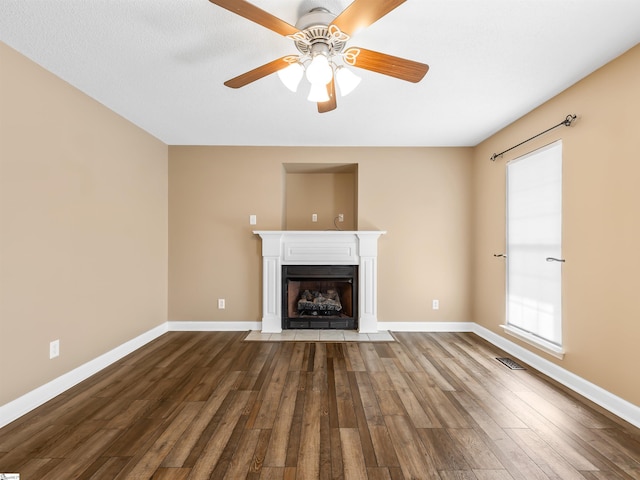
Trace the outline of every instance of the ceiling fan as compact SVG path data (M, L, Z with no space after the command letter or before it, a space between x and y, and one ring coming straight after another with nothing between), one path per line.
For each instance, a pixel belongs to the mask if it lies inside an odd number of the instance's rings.
M261 9L245 0L209 0L217 5L293 40L300 54L282 57L224 82L227 87L239 88L273 73L277 72L281 80L291 90L295 92L304 74L311 84L308 100L316 102L320 114L336 109L336 81L343 96L353 90L361 80L346 66L351 66L383 74L414 83L420 82L430 67L425 64L358 47L346 47L346 43L354 33L372 24L407 0L355 0L337 16L323 8L315 8L301 17L294 26Z

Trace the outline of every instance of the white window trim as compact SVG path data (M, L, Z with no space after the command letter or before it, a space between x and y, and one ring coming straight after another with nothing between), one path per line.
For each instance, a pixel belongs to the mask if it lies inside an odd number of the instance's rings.
M547 341L530 333L511 325L500 325L500 327L504 329L505 333L513 336L523 341L528 344L537 348L550 355L562 360L564 357L565 351L563 347Z

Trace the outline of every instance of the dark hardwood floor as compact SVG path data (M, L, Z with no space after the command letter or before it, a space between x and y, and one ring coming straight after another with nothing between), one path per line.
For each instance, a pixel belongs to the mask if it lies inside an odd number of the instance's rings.
M396 333L397 343L363 343L243 342L246 332L173 332L165 335L0 430L0 473L21 473L21 480L118 479L265 479L324 478L365 479L640 479L640 430L565 391L531 369L512 371L494 359L506 355L472 334L424 333Z

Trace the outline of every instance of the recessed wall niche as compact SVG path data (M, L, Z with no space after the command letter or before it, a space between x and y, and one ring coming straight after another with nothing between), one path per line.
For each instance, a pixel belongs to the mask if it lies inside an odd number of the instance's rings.
M284 184L285 188L284 203L284 230L357 230L357 188L358 164L306 164L288 163L283 165ZM345 221L339 222L338 217L342 213ZM317 217L317 221L313 221L314 213Z

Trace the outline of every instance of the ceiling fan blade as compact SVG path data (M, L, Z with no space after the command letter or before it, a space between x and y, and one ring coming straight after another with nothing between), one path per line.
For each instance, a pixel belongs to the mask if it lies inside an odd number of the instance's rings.
M331 23L336 26L343 32L351 36L358 31L367 27L375 22L406 1L407 0L355 0Z
M297 33L299 29L250 3L244 0L209 0L213 3L260 25L284 36L291 35Z
M415 83L419 82L426 74L429 69L429 65L410 60L356 47L348 49L345 53L348 63L353 66L394 77L403 80Z
M318 113L325 113L336 109L337 107L336 93L335 86L335 82L333 77L331 81L327 86L327 92L329 96L329 100L324 102L317 102Z
M246 85L285 68L290 65L286 60L290 56L285 56L254 69L224 82L224 85L231 88L240 88Z

